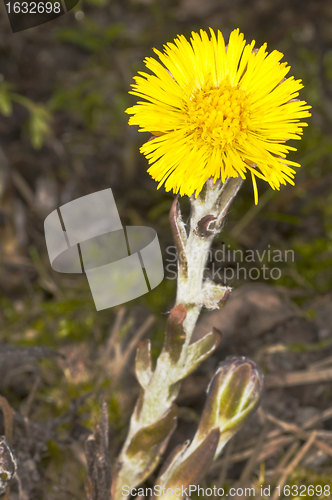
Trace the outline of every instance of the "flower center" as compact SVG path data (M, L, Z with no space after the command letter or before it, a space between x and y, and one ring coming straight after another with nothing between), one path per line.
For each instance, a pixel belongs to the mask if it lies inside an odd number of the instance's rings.
M244 91L235 87L225 86L226 87L198 91L187 103L186 123L189 133L194 140L201 140L214 146L221 146L222 148L236 140L240 144L246 137L249 124L249 105L247 95Z

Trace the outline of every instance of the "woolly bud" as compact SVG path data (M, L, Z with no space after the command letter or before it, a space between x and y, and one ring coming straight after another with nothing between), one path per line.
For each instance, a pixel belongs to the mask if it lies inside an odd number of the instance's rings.
M227 359L219 365L216 373L211 381L207 390L207 398L200 424L192 444L201 442L211 431L211 429L218 428L220 432L219 442L216 451L217 457L227 442L239 429L259 404L263 388L263 374L257 365L252 361L244 357L234 357Z

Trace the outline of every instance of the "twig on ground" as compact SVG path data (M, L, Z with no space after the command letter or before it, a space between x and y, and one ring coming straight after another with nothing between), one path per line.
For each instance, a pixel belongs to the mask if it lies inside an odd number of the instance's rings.
M88 500L111 500L110 491L112 479L111 478L111 467L108 448L108 415L106 402L102 401L101 404L101 415L100 424L96 423L93 434L89 436L85 443L85 452L87 463L87 476L85 482L85 488Z
M5 436L7 440L9 445L12 446L13 432L13 420L15 412L10 405L5 397L0 396L0 407L3 413L4 422L4 426ZM2 500L9 500L10 491L10 487L8 486L5 494Z
M5 397L1 396L0 397L0 407L3 413L4 421L5 436L10 446L12 446L13 430L13 420L15 412L14 411L10 405Z

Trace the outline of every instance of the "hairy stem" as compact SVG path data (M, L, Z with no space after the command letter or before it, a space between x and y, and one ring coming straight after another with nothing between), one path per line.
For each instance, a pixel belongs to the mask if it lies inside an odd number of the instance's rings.
M236 195L242 183L242 178L228 179L225 183L208 181L203 192L197 198L191 197L191 210L189 235L184 225L177 200L174 201L170 214L171 225L178 255L178 272L176 304L171 313L167 323L165 343L152 373L149 345L145 343L138 347L136 362L136 373L142 390L131 419L129 432L118 459L113 486L112 499L117 500L123 499L129 493L123 489L124 484L131 489L144 481L152 472L157 465L161 456L176 425L176 409L174 402L178 394L182 380L213 352L218 343L218 335L214 332L194 344L189 344L202 307L216 308L229 294L229 288L204 281L204 271L213 239L220 231L223 220L231 203Z

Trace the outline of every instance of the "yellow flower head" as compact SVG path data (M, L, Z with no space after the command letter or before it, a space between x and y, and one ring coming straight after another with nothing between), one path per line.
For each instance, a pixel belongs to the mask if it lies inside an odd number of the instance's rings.
M161 62L149 57L145 59L146 66L153 74L142 72L135 79L131 93L146 100L126 110L132 116L128 123L141 126L140 131L150 131L155 137L143 145L141 149L151 165L148 172L159 183L158 188L165 183L165 190L186 195L199 194L208 178L212 177L215 181L220 178L224 182L227 177L245 177L245 172L250 171L253 183L256 203L258 198L255 176L267 181L273 189L280 189L280 184L293 183L295 171L291 166L301 166L286 159L286 154L294 148L285 144L288 139L300 139L306 123L299 121L310 116L306 102L296 99L303 83L291 77L285 78L291 68L285 63L280 63L283 54L275 50L268 55L265 44L257 50L254 46L255 42L246 45L243 34L237 29L232 31L227 48L220 30L217 36L211 28L210 37L201 29L200 34L193 32L189 43L184 36L179 36L171 43L165 44L163 53L154 49Z

